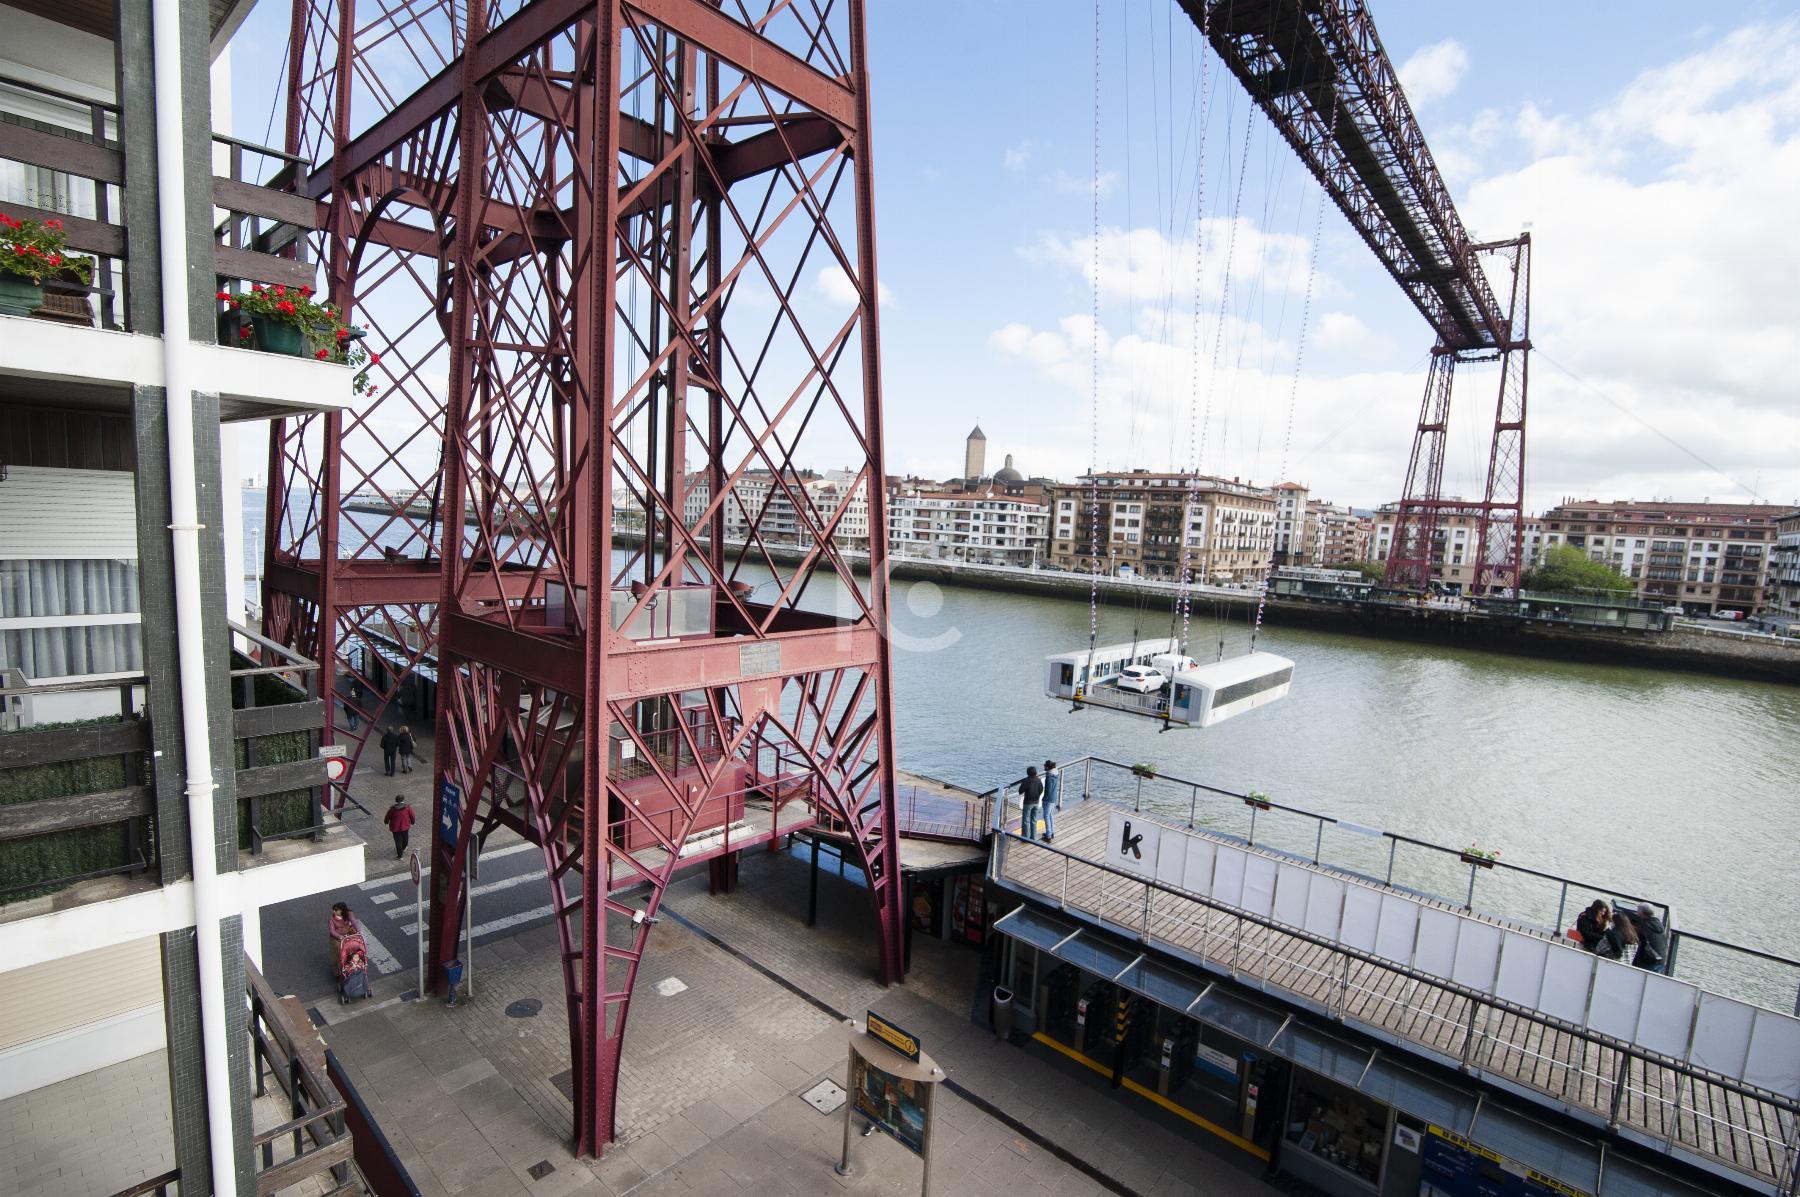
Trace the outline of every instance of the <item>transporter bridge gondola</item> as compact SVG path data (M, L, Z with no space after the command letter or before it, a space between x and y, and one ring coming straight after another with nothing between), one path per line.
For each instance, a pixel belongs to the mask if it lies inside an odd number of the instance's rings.
M1258 651L1202 665L1181 652L1175 640L1143 641L1056 654L1046 657L1046 696L1074 704L1072 710L1089 706L1155 718L1168 726L1207 727L1285 697L1291 688L1294 662L1275 653Z

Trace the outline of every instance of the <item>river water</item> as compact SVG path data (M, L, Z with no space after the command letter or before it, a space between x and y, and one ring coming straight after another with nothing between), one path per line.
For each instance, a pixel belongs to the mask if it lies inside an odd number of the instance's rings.
M1044 656L1087 646L1091 611L1084 600L1007 594L921 582L896 584L893 615L895 740L900 767L981 790L1017 777L1029 763L1093 756L1154 764L1173 775L1455 848L1474 843L1511 863L1591 883L1569 890L1560 925L1596 895L1636 895L1672 905L1680 927L1789 956L1800 956L1800 688L1648 669L1546 660L1478 650L1277 627L1264 628L1258 645L1296 661L1290 697L1212 728L1159 732L1151 719L1093 709L1076 714L1043 694ZM1797 978L1791 969L1751 966L1691 941L1681 949L1679 974L1791 1011ZM1319 842L1314 823L1277 813L1259 815L1255 839L1308 857L1320 846L1326 858L1383 876L1389 844L1334 827ZM1564 897L1557 884L1481 869L1475 904L1549 927ZM1462 901L1471 871L1453 858L1404 847L1397 853L1395 881ZM1099 612L1101 644L1170 634L1168 605L1133 612L1113 604ZM1192 654L1206 660L1223 635L1229 653L1243 650L1250 632L1242 615L1223 625L1207 610L1195 609ZM1242 837L1250 831L1244 803L1200 796L1196 821ZM1141 788L1145 806L1186 819L1194 793L1162 779ZM1135 779L1116 768L1094 774L1108 796L1138 798ZM246 529L261 527L261 493L246 491ZM834 595L821 586L806 605L829 608Z

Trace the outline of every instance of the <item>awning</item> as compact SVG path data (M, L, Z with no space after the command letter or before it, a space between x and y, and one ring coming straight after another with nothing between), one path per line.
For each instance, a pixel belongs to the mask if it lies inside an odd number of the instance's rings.
M1593 1193L1601 1178L1601 1147L1573 1137L1405 1065L1392 1055L1342 1038L1277 1005L1254 1000L1199 973L1149 957L1127 941L1094 928L1057 918L1026 904L997 920L995 930L1094 974L1100 975L1165 1007L1180 1010L1201 1021L1413 1117L1467 1137L1526 1166ZM1673 1192L1665 1176L1614 1158L1607 1160L1604 1197L1624 1197Z

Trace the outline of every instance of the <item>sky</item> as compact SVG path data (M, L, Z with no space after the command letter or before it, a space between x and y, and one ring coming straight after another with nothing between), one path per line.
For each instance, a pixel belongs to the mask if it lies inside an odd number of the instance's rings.
M1071 478L1090 467L1192 468L1262 483L1296 479L1321 498L1369 507L1399 496L1432 340L1426 323L1210 52L1172 0L1105 0L1100 9L1097 123L1095 6L1070 0L870 0L869 15L887 470L943 478L961 472L963 435L979 420L993 470L1009 452L1026 474ZM1542 2L1487 9L1414 0L1368 0L1379 31L1465 223L1478 239L1533 235L1527 506L1537 510L1569 497L1800 502L1800 235L1800 17L1786 4L1605 6ZM241 137L264 133L277 80L288 5L263 0L233 45L234 122ZM1445 494L1480 495L1497 387L1492 370L1459 370L1446 457ZM824 441L811 465L832 466L841 447Z

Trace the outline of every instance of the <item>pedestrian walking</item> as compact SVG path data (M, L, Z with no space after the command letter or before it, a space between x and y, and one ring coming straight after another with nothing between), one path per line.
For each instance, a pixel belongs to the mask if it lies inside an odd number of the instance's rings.
M1037 765L1028 766L1026 776L1020 784L1022 811L1022 829L1024 838L1035 841L1037 823L1044 793L1044 784L1040 777Z
M1640 903L1630 916L1638 935L1638 946L1636 954L1631 962L1636 967L1657 973L1666 972L1668 962L1669 932L1667 927L1648 904Z
M415 820L415 814L403 795L396 794L393 805L384 813L384 821L393 836L396 859L402 858L407 848L410 830Z
M402 773L411 773L416 746L412 731L409 726L402 724L399 730L398 753Z
M1060 773L1056 762L1047 759L1044 764L1044 789L1043 808L1045 827L1045 842L1053 842L1055 833L1055 812L1060 809Z
M385 729L380 742L384 760L385 775L389 777L395 776L396 772L398 751L400 740L397 730L390 726Z

